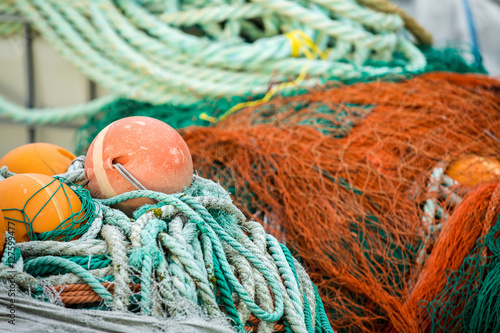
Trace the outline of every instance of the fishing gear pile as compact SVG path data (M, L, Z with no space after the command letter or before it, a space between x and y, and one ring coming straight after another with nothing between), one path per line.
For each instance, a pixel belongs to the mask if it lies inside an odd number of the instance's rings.
M20 180L26 184L25 204L40 193L44 195L44 207L29 212L30 205L2 209L3 215L19 214L13 219L27 227L28 243L7 236L3 262L17 268L17 282L39 299L76 307L125 310L146 315L175 316L177 312L201 306L211 315L225 314L237 330L282 331L330 331L330 324L337 332L479 332L500 330L497 312L499 277L500 81L487 76L478 58L452 48L432 49L430 36L402 11L382 0L345 0L220 2L103 0L69 4L58 1L15 1L3 0L0 9L24 15L59 53L113 94L81 106L32 112L0 99L0 114L18 121L35 124L61 122L89 116L79 133L78 150L88 156L75 159L62 176L46 179L29 174ZM112 123L131 116L159 118L178 129L189 147L196 176L180 193L149 190L156 182L144 186L141 171L154 176L154 171L133 167L129 155L112 156L99 133L111 130ZM41 230L35 219L50 208L59 190L67 201L77 196L82 204L53 210L54 231ZM90 193L73 183L85 180L83 165L91 162L99 167L91 175ZM112 179L126 180L126 193L113 193ZM180 160L183 155L156 144L155 149ZM14 25L0 25L3 35L15 33ZM9 166L0 185L16 177ZM44 184L43 191L36 192L36 184Z
M201 176L218 180L230 193L241 210L258 221L302 261L322 296L332 326L338 331L392 331L404 332L469 330L477 332L496 325L494 303L497 265L496 222L499 211L496 186L500 174L499 141L500 82L485 75L435 72L412 77L361 83L344 86L333 85L290 96L284 96L243 108L208 127L186 127L180 131L191 149L195 169ZM121 100L109 105L103 115L83 127L81 138L92 137L94 132L121 115L141 114L166 119L179 119L168 105L157 106L128 100ZM177 124L188 124L190 120L186 119ZM87 139L80 142L84 148Z
M218 184L193 174L187 163L168 158L172 165L161 163L151 181L160 184L164 170L173 170L175 178L180 174L172 168L179 165L192 173L186 186L176 192L170 188L160 192L147 189L131 191L123 188L119 181L129 182L127 177L134 177L130 185L147 184L148 176L138 173L132 176L133 162L122 159L113 164L116 173L125 175L117 181L112 172L96 160L110 153L106 142L116 142L115 137L104 137L105 143L97 139L94 154L68 159L68 152L57 146L37 143L17 148L2 159L0 187L0 230L5 237L1 244L3 252L0 276L14 283L38 300L37 307L43 307L46 302L73 308L128 312L149 316L173 318L200 313L210 318L225 316L236 331L255 331L332 332L319 294L302 265L295 259L287 248L255 221L249 221L233 203L228 193ZM132 122L149 129L150 135L155 124L165 131L166 124L146 117L131 117L120 122L115 127L122 127L120 141L137 142L150 148L147 139L137 137L137 128L132 128ZM107 199L97 199L99 193L82 188L104 180L118 193ZM180 143L185 144L175 130L169 129L183 142L171 141L168 150L174 157L185 153L190 160L189 150L182 153ZM66 165L66 172L58 175L51 169L58 160ZM147 159L162 159L162 151L148 153ZM136 156L141 163L145 159L132 153L125 155L132 161ZM8 170L12 170L29 169L30 173L15 173ZM128 211L135 203L140 200L140 205ZM128 143L132 152L137 151Z

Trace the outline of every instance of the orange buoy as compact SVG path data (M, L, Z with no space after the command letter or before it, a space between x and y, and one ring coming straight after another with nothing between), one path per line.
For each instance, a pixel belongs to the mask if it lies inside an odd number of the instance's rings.
M6 221L9 223L9 231L17 242L23 242L30 241L29 228L30 225L34 234L38 234L56 229L65 220L72 217L70 222L82 220L84 212L80 213L83 204L73 190L58 180L46 175L30 173L14 175L1 181L0 182L0 208ZM73 228L78 228L80 224L76 224ZM62 230L70 226L69 225L62 228Z
M121 119L112 123L102 130L93 141L88 150L85 165L85 177L89 181L88 188L92 196L96 198L110 198L126 192L137 190L135 186L117 168L118 163L143 186L149 190L170 194L178 192L192 183L193 166L190 152L185 142L178 132L164 122L150 117L135 116ZM152 201L141 198L127 201L117 206L128 214L138 207Z
M0 256L2 256L5 245L6 235L7 227L7 223L5 219L1 210L0 211Z
M16 173L37 173L51 176L63 173L67 171L68 167L76 157L74 154L59 146L48 143L31 143L19 147L11 151L0 159L0 167L7 166L10 171Z
M494 158L488 157L483 157L475 155L462 155L450 164L446 172L447 175L461 184L468 186L472 186L477 184L491 181L500 176L500 161Z

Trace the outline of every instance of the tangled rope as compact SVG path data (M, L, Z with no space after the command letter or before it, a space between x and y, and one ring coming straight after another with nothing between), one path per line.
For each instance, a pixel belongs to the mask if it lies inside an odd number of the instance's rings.
M17 271L15 280L22 288L30 290L38 300L60 302L68 306L138 312L144 315L175 316L180 313L188 313L201 306L211 316L226 314L237 331L255 329L259 332L270 332L276 329L297 332L332 332L319 295L304 269L274 237L266 234L262 226L256 222L250 221L235 207L222 187L195 175L192 186L182 193L171 195L144 190L125 193L110 199L95 201L101 213L87 227L87 232L78 240L66 242L50 241L33 241L16 244L9 234L0 269L0 278L13 269ZM133 220L111 206L130 199L141 197L153 198L157 204L144 206L135 211ZM66 172L78 180L83 172L82 157L78 157ZM7 177L13 174L4 171Z
M122 97L158 104L192 105L203 100L235 96L245 96L266 93L274 82L291 81L305 71L307 76L296 83L303 88L318 85L332 78L338 80L360 79L366 77L422 71L426 65L425 55L400 33L404 28L404 23L399 14L379 12L351 0L315 0L310 2L279 0L228 1L215 1L211 3L189 0L173 2L148 1L141 4L131 0L68 1L4 0L0 2L0 10L6 13L20 13L32 23L44 38L65 58L87 76L112 92L111 96L77 107L47 110L34 115L0 98L0 113L16 120L37 123L68 121L80 117L94 114L111 99Z

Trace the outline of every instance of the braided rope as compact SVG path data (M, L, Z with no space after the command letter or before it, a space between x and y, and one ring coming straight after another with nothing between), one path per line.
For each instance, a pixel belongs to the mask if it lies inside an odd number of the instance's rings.
M21 251L22 255L26 257L60 255L77 255L81 256L98 255L108 253L107 244L101 240L86 240L88 241L69 242L47 241L35 241L20 243L16 245Z
M13 281L23 289L26 290L35 290L38 286L35 278L32 276L24 272L14 271L9 266L4 264L0 264L0 279L7 279Z
M103 225L103 214L101 210L100 209L99 205L95 205L95 214L96 216L94 220L92 221L90 226L86 233L82 235L79 239L79 241L85 241L96 238Z
M120 202L139 197L146 197L172 205L180 209L189 219L194 221L199 227L201 232L207 232L212 241L215 252L221 262L221 267L225 276L255 315L263 320L272 321L276 321L282 316L283 304L280 290L275 277L269 273L266 266L256 257L227 233L213 218L204 207L196 200L191 197L183 195L179 198L152 191L135 191L122 194L110 199L102 200L100 202L106 205L113 205ZM259 308L253 301L237 279L229 267L225 254L220 242L222 240L226 242L241 254L255 266L266 278L275 297L276 305L274 312L269 313ZM194 212L193 208L197 209Z
M267 235L268 246L272 257L277 265L281 277L284 281L284 284L292 302L295 309L299 315L303 316L301 312L303 306L301 297L298 289L298 285L296 280L281 247L275 238L271 235Z
M447 199L448 204L453 205L457 205L463 200L458 194L453 192L451 188L459 184L458 182L445 175L445 167L444 163L440 163L432 170L427 187L427 192L430 198L426 200L423 209L422 221L424 222L422 233L424 241L418 254L417 262L422 266L426 258L427 249L431 239L436 237L444 226L449 217L440 205L439 199ZM436 221L436 217L441 220L438 222Z
M53 286L69 284L79 284L86 283L82 277L77 274L73 273L66 273L68 274L56 275L41 278L37 279L41 281L46 285L53 285ZM87 271L94 276L98 280L102 283L103 282L108 282L114 280L113 271L112 265L104 268L92 270Z
M347 80L369 76L421 71L426 65L425 57L414 45L400 34L404 24L415 26L402 11L376 5L376 1L318 0L308 2L285 0L257 0L227 4L216 1L176 1L151 4L144 1L123 0L69 1L43 0L0 0L0 13L21 14L28 19L61 56L77 67L81 72L110 91L112 95L78 106L67 108L55 108L33 113L0 97L0 115L28 123L57 123L94 115L107 104L119 97L125 97L156 104L171 103L179 105L192 105L208 99L267 93L271 82L288 81L302 73L306 65L308 76L296 84L307 87L323 83L327 79ZM0 34L10 33L6 23L0 26ZM255 18L263 21L261 26L255 25ZM387 64L375 66L373 61Z
M78 265L88 270L92 270L107 267L111 264L111 260L106 256L90 256L86 257L70 256L62 256L60 257L69 260ZM40 265L32 266L34 265L29 265L25 267L26 272L34 276L40 276L62 274L68 273L68 270L62 267L57 266L53 265ZM29 263L32 259L26 259L26 263Z
M355 0L363 5L378 11L386 13L390 13L399 15L403 20L407 29L411 32L420 43L427 45L432 45L433 41L432 35L412 17L402 9L391 2L387 0Z
M141 313L149 315L151 311L151 298L152 280L153 269L159 265L154 262L158 259L159 251L158 246L155 241L159 233L165 230L166 226L165 222L157 219L152 219L141 232L142 240L142 247L138 249L132 254L139 254L143 255L142 261L141 288ZM134 260L131 255L130 262ZM137 250L143 250L142 253ZM137 268L137 265L131 264Z
M53 288L56 292L65 293L75 292L88 291L93 291L92 287L86 284L69 284L67 285L63 285L53 286ZM102 283L103 287L110 291L112 291L116 290L115 285L116 287L116 282L114 283L109 283L105 282L107 283ZM140 289L140 285L131 283L130 282L129 287L132 291L139 291Z
M252 266L240 255L233 249L225 244L224 249L227 253L228 261L234 271L235 274L239 279L242 283L242 285L248 293L252 300L255 301L255 282L252 278ZM242 298L240 298L236 305L236 308L239 315L240 321L244 323L248 320L251 314L251 310L247 307Z
M108 95L84 104L70 107L62 107L46 109L27 109L6 100L0 96L0 115L10 118L15 121L24 122L30 124L42 124L66 122L97 114L103 107L117 99L118 97L114 95Z
M195 283L201 299L211 314L217 309L217 305L213 291L210 287L208 280L199 267L194 259L193 254L185 250L185 248L173 237L165 233L160 236L160 241L162 245L178 258L179 262L189 275L191 275Z
M272 308L273 301L269 290L266 286L264 277L253 267L253 278L255 279L256 293L256 303L264 309L268 311ZM256 222L250 221L245 224L245 228L248 232L251 237L252 237L252 241L262 256L266 251L266 236L264 230L261 225ZM261 321L258 325L258 332L272 332L276 329L273 324L265 321Z
M129 304L129 297L130 291L129 287L130 283L130 279L128 269L128 262L126 252L125 239L116 226L108 225L104 225L101 230L101 234L108 246L111 255L113 266L113 271L115 278L114 290L115 290L113 301L113 308L118 310L125 311Z

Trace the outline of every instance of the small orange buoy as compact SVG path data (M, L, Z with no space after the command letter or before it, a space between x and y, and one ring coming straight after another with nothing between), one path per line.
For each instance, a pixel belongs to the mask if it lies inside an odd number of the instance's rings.
M446 172L447 175L461 184L468 186L472 186L477 184L491 181L500 176L500 161L494 158L488 157L483 157L475 155L462 155L450 164Z
M71 221L65 226L58 230L63 230L69 227L73 221L81 221L84 212L80 213L83 204L73 190L58 180L46 175L29 173L12 176L0 181L0 208L6 221L9 223L9 231L17 242L23 242L34 240L37 234L54 230L64 221L71 217ZM80 224L74 224L73 229L78 228ZM32 232L30 240L30 228Z
M7 227L7 223L5 219L1 210L0 211L0 257L2 256L5 245L6 235Z
M185 142L178 132L164 122L149 117L136 116L121 119L112 123L102 130L93 141L87 153L85 165L85 177L89 181L88 188L92 196L96 198L110 198L120 194L139 189L123 176L123 168L131 175L146 189L169 194L175 193L190 185L193 177L193 166L190 152ZM117 206L128 214L140 206L151 201L147 199L133 199L123 203ZM120 172L117 167L121 168Z
M63 173L67 171L68 167L76 157L74 154L59 146L48 143L31 143L19 147L6 154L0 161L0 167L7 166L10 171L16 173L36 173L51 176Z

